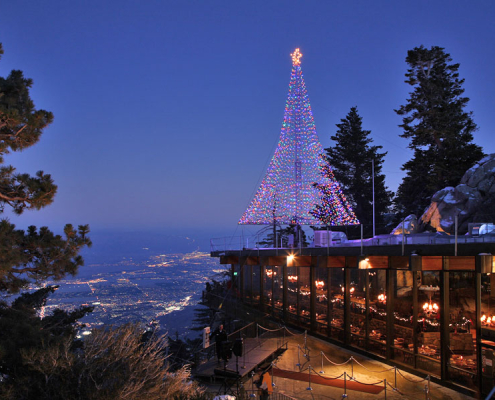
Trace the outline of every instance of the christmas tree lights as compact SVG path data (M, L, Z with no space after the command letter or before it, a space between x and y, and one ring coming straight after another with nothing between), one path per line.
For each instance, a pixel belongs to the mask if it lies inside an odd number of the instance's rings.
M315 204L314 209L310 211L311 214L325 225L355 225L359 223L349 203L341 190L339 183L335 179L333 172L325 157L321 154L322 162L320 166L321 173L327 180L327 182L321 183L315 183L314 187L319 191L321 203Z
M311 108L301 68L301 54L298 48L291 55L293 65L282 127L279 141L264 178L250 205L240 219L239 224L265 224L336 225L355 224L359 223L353 213L323 156L323 149L318 138Z

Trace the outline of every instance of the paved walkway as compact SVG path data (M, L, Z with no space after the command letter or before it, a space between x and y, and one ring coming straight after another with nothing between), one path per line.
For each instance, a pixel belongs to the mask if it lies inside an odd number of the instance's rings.
M342 399L344 394L343 384L338 387L325 385L313 379L318 374L325 378L334 378L346 373L346 377L350 376L354 378L354 383L381 387L381 391L377 393L367 393L361 390L363 386L347 386L345 393L348 399L426 399L428 381L421 377L400 370L396 373L394 368L389 365L365 357L311 336L307 336L307 357L304 357L304 334L286 337L289 348L274 361L275 369L298 372L304 371L308 375L308 367L312 367L311 390L308 390L308 380L303 381L280 376L276 371L273 375L274 394L279 393L285 394L299 400L315 400ZM469 400L473 398L434 383L430 383L429 399L434 400ZM244 383L244 388L249 389L253 388L252 379L256 380L260 377L258 374ZM323 358L323 369L321 362L321 351L331 362ZM352 355L355 361L347 362Z
M367 393L377 394L384 390L384 386L380 386L373 384L365 384L337 377L334 378L328 377L323 374L316 373L311 370L312 374L311 375L309 367L307 371L301 372L290 371L273 368L273 378L278 377L301 381L308 384L307 390L312 390L312 385L318 384L319 385L330 386L342 389L343 393L349 390L357 391Z

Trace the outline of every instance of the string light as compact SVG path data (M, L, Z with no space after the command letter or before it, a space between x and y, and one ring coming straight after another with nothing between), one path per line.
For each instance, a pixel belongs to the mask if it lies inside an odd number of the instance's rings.
M311 214L326 225L357 225L359 222L341 189L339 184L335 178L332 170L330 166L327 162L325 156L321 155L322 161L320 165L320 170L322 175L327 181L323 183L315 183L314 186L320 193L320 204L315 204L314 209L310 211Z
M272 224L339 225L358 224L357 220L333 175L331 168L326 162L323 153L323 147L319 141L309 100L300 64L302 55L298 48L291 55L293 64L285 110L279 141L266 173L251 203L240 219L238 224Z

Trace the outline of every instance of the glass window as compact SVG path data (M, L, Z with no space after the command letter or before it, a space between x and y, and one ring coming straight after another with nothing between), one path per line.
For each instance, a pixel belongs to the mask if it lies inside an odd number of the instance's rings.
M287 296L287 309L288 313L287 316L288 320L294 323L298 322L297 321L298 309L298 282L297 267L287 267L287 282L288 287Z
M333 339L343 342L344 340L344 309L345 311L344 302L344 268L328 268L329 278L329 305L330 335Z
M351 281L350 286L350 299L351 303L350 306L351 314L350 319L351 341L351 345L365 349L366 326L366 275L368 274L368 270L354 268L350 270Z
M280 313L283 309L283 267L279 266L272 267L273 275L272 280L273 278L273 297L275 312Z
M368 290L369 302L369 313L367 317L368 323L368 350L371 352L383 357L386 357L386 348L387 318L386 305L387 301L386 288L386 270L373 270L368 272L369 276Z
M236 264L234 267L234 278L233 280L234 284L234 288L236 297L240 298L240 291L241 273L241 269L239 264Z
M272 304L273 284L273 270L271 266L267 266L262 269L264 269L263 284L263 303L265 307L266 310L271 311Z
M417 342L416 367L425 371L430 372L436 375L440 375L440 277L440 273L436 271L423 271L420 276L418 291L419 313L418 317Z
M260 266L256 265L251 267L252 269L252 300L254 304L260 304Z
M252 275L251 266L249 265L244 265L242 268L243 280L243 284L244 300L247 304L251 304L252 302Z
M328 333L328 314L329 312L328 307L329 303L328 298L329 298L328 291L329 286L328 277L328 268L323 267L321 268L316 268L315 271L316 272L315 281L316 294L315 301L315 310L316 316L315 316L317 327L317 331L322 334L327 335Z
M299 308L300 324L305 328L310 329L310 300L311 292L310 271L310 267L299 267L298 269L299 275L298 279L299 289L298 293L299 297Z
M475 346L476 342L476 280L475 273L466 271L460 272L449 272L449 277L450 329L449 342L450 358L448 361L449 379L467 387L471 387L475 385L477 381L477 366Z
M411 271L396 271L394 274L394 289L392 294L394 298L393 304L394 306L394 348L393 357L397 361L414 367L414 361L413 330L412 326L413 320L413 274ZM383 301L386 301L386 297Z
M482 393L488 394L495 385L495 274L491 273L483 273L481 276L481 322L481 331L483 347L482 348L482 363L483 367L482 372Z

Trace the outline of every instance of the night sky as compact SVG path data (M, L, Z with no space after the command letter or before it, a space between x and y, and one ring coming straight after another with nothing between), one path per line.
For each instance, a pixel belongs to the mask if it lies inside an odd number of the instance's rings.
M279 138L292 64L289 54L298 46L303 54L302 67L320 141L327 148L339 122L355 105L363 119L363 128L372 131L373 142L388 151L384 167L387 187L395 191L403 176L400 166L411 157L407 140L399 137L401 119L393 110L405 103L411 87L404 83L407 51L417 46L441 46L459 63L469 107L479 128L474 140L487 153L495 152L494 130L495 122L495 4L491 1L470 2L458 1L243 1L3 1L0 7L0 39L6 51L0 63L0 76L6 76L13 69L20 69L35 82L31 93L37 107L54 112L55 120L35 147L5 158L22 172L34 173L39 169L51 174L60 188L53 204L43 210L26 212L21 218L4 214L19 227L47 225L58 232L65 223L90 224L93 229L154 229L191 231L198 229L231 234L259 185Z

